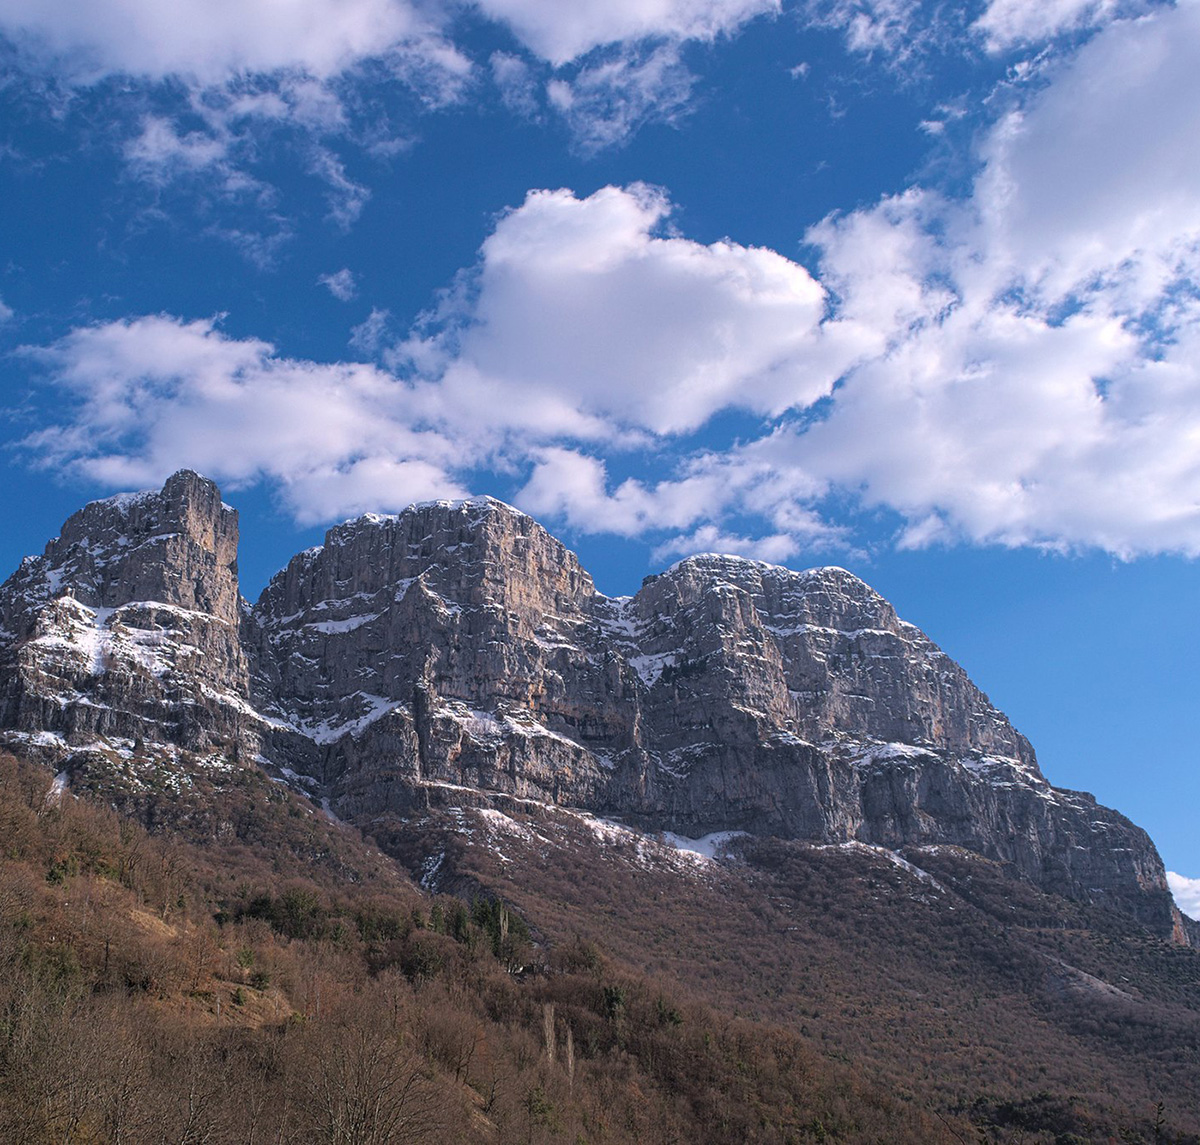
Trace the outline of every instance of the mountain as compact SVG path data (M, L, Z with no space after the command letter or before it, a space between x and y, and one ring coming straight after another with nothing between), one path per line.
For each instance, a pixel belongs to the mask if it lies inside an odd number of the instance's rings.
M687 558L624 599L601 595L573 555L529 517L493 499L432 503L345 523L286 565L252 607L237 592L237 516L210 481L181 471L158 490L89 504L0 588L0 748L0 854L0 1138L26 1141L107 1140L246 1139L248 1109L274 1140L331 1140L344 1116L400 1116L419 1092L422 1124L402 1140L508 1142L613 1141L1004 1143L1200 1142L1200 953L1196 926L1173 909L1153 843L1119 814L1046 782L1030 745L948 657L858 578L836 567L798 572L722 555ZM384 1068L402 1060L406 1087Z
M1118 911L1160 936L1185 941L1196 932L1173 906L1160 858L1145 832L1085 794L1052 787L1040 773L1032 747L951 659L861 580L838 567L797 572L735 557L696 555L647 580L635 597L606 598L573 554L531 518L492 498L416 505L397 516L368 515L329 530L324 545L293 557L251 608L237 595L237 517L211 482L184 470L160 490L96 501L72 516L41 557L27 558L0 590L0 725L6 742L53 765L67 783L98 785L127 799L263 767L339 817L362 825L440 805L522 799L613 818L646 833L671 832L691 839L728 831L821 844L960 848L995 862L1042 891Z

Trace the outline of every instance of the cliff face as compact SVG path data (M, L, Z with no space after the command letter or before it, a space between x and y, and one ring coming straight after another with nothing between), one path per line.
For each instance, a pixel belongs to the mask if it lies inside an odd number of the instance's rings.
M8 631L0 671L1 722L12 737L68 755L98 743L119 758L185 751L213 762L255 759L357 821L412 809L459 787L563 804L694 837L725 829L826 842L860 841L887 847L954 843L1001 861L1044 889L1114 906L1167 935L1176 921L1159 858L1145 833L1085 795L1050 787L1029 744L948 657L861 580L836 567L797 572L731 557L695 556L650 579L634 598L605 598L569 551L529 517L491 499L417 506L395 517L367 516L329 530L324 546L298 555L271 582L252 611L238 611L235 516L209 482L187 473L172 478L161 493L97 502L73 516L43 557L28 560L0 590L0 617Z
M255 747L258 719L248 705L248 669L239 634L240 614L236 563L238 528L236 511L223 504L215 484L186 471L174 475L160 492L124 495L89 504L69 519L41 556L28 558L0 589L0 624L6 632L0 650L0 722L6 740L59 765L112 768L134 787L144 783L146 770L181 763L181 753L204 757L221 769Z

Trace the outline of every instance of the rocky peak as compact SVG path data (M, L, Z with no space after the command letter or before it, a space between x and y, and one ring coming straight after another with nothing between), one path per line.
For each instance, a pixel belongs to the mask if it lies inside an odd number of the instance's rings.
M29 622L32 607L66 592L88 607L112 609L137 601L150 601L203 612L235 625L239 614L237 578L238 514L223 502L216 484L191 471L183 469L169 478L161 490L121 494L90 503L70 517L39 558L28 558L5 587L6 627L20 636L22 619Z
M279 617L323 605L336 611L337 601L360 600L422 580L422 588L464 607L505 608L515 619L533 610L544 611L590 598L595 592L590 576L581 568L576 557L532 518L494 498L417 503L397 515L368 514L329 529L323 545L295 557L268 585L254 610L261 617Z
M973 850L1048 890L1114 906L1168 935L1175 924L1161 863L1146 834L1086 796L1053 788L1039 772L1031 747L954 662L859 578L838 567L796 571L736 557L704 555L684 559L625 599L601 596L573 553L528 516L493 499L429 502L392 516L368 515L330 529L323 545L292 558L246 615L239 615L236 566L237 518L210 481L182 471L158 491L95 501L68 520L59 536L0 588L0 726L11 741L51 751L54 763L105 769L136 786L147 768L221 767L257 759L346 817L364 823L421 807L450 791L562 804L693 838L731 829L831 844L854 841L888 848L949 844Z
M642 642L669 682L677 679L686 663L697 695L722 684L720 678L697 677L698 664L736 661L755 670L722 675L748 685L759 683L759 698L744 690L742 704L762 711L768 720L817 743L848 734L853 738L910 744L959 752L982 751L1015 757L1037 774L1033 749L958 666L913 625L901 621L888 601L854 574L834 566L800 572L743 558L707 554L685 559L647 583L628 606L637 619Z
M161 490L121 494L91 503L70 517L40 557L28 558L0 589L0 615L9 636L0 649L0 725L11 742L34 746L52 762L79 771L95 766L120 771L133 786L143 782L136 773L166 763L179 772L186 752L210 760L253 754L257 747L257 718L248 706L249 677L240 639L240 602L237 577L238 514L223 502L215 483L185 469L170 477Z

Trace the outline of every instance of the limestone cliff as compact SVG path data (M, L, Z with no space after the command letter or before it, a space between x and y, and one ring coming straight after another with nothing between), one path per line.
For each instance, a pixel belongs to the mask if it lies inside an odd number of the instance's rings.
M207 758L210 767L224 768L256 750L258 718L248 705L248 669L239 634L241 605L237 583L238 520L213 483L185 470L171 477L161 491L119 496L89 504L70 518L40 557L29 557L0 589L0 726L4 740L68 769L105 768L134 788L146 784L148 772L175 784L190 757Z
M498 501L420 505L396 517L365 517L331 530L323 547L300 555L272 581L254 609L251 626L256 702L279 724L268 755L319 780L340 813L362 820L422 803L447 785L565 804L694 837L724 829L835 842L857 840L890 847L951 843L999 859L1045 889L1114 906L1168 933L1173 911L1160 860L1145 833L1085 795L1049 786L1028 743L948 657L861 580L842 569L790 570L726 556L693 556L647 582L635 597L611 599L598 593L575 557L533 520Z
M237 595L237 517L209 481L183 471L157 492L96 501L73 516L41 557L28 559L0 590L0 735L62 767L105 769L132 786L191 767L263 766L359 824L449 798L486 799L489 792L580 808L646 829L696 836L730 830L831 843L858 841L888 848L953 844L998 860L1043 889L1120 909L1167 936L1178 924L1157 852L1144 832L1086 795L1054 788L1043 778L1030 745L948 657L861 580L842 569L790 570L727 556L693 556L646 582L633 598L606 598L571 553L531 518L493 499L429 503L390 517L369 515L329 530L324 546L299 554L273 579L251 611Z

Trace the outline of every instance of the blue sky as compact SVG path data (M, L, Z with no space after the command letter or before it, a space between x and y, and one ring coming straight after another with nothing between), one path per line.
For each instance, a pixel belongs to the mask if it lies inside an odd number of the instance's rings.
M517 503L575 546L605 592L633 591L643 575L693 551L728 550L795 566L840 563L864 576L953 655L1032 739L1052 782L1092 791L1151 830L1172 869L1199 876L1196 560L1200 528L1200 2L985 0L952 8L904 0L383 0L0 1L0 319L6 519L0 559L12 568L86 498L155 484L185 464L216 478L243 513L243 576L248 593L334 521L435 496L489 493Z

